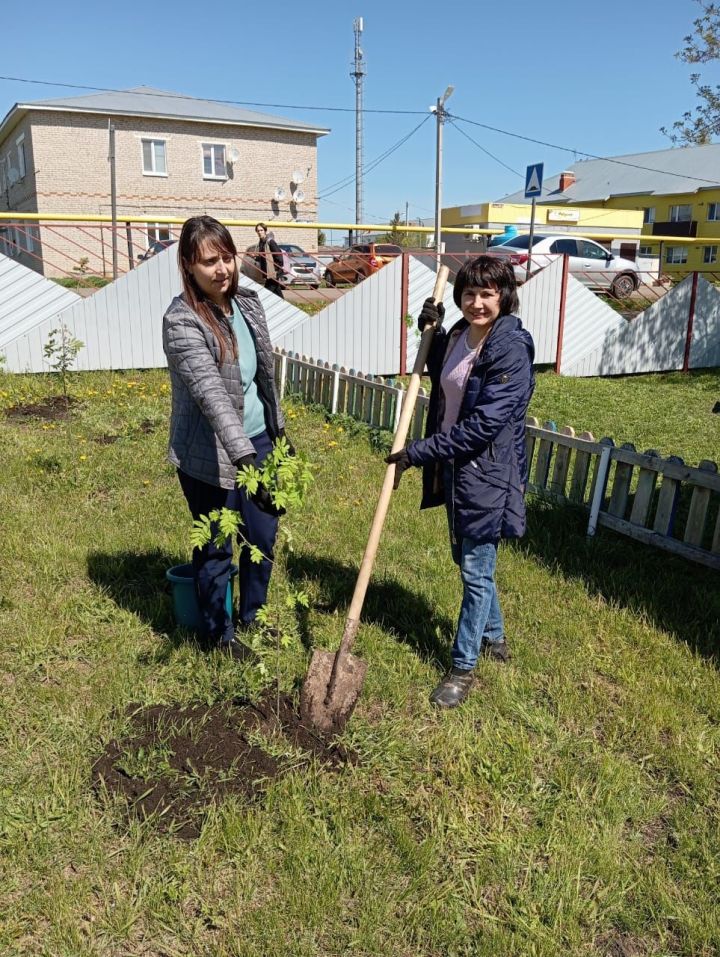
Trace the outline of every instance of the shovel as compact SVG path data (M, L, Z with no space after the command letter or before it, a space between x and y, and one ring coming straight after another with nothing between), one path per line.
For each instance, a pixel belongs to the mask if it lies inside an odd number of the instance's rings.
M395 469L395 464L387 466L384 480L345 624L342 640L337 653L315 649L301 692L301 716L306 723L310 723L323 732L337 733L345 726L356 705L362 689L368 664L350 653L358 632L360 617L380 538L392 494ZM392 445L392 453L404 448L427 358L435 329L435 325L427 325L423 331L409 385L403 403L399 422ZM448 275L448 267L440 266L432 295L436 303L441 302Z

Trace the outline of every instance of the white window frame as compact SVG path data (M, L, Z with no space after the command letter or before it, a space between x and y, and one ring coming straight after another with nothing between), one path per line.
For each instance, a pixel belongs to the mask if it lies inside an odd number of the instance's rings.
M0 242L4 247L4 254L9 257L18 258L21 252L18 233L15 223L9 223L4 226L0 226Z
M669 206L669 222L688 222L692 221L692 204L678 204ZM681 216L681 210L687 210L687 216Z
M675 265L684 265L687 263L688 255L688 251L687 246L684 245L680 246L670 246L666 247L666 264Z
M703 247L703 264L712 264L717 263L718 245L708 245Z
M638 252L638 256L646 257L650 257L657 254L653 252L653 247L649 245L639 245Z
M656 207L647 207L643 209L643 224L654 224L656 217Z
M141 151L141 161L143 176L161 177L168 178L167 165L167 140L157 137L141 137L140 143ZM164 171L157 168L157 157L155 148L155 144L163 144L163 156L165 167ZM144 146L148 142L150 145L151 158L152 164L152 169L146 169L145 164L145 153Z
M707 221L713 222L720 221L720 202L715 202L713 203L709 203L707 209Z
M10 188L10 181L9 172L12 165L11 154L9 151L5 157L0 157L0 167L2 170L2 183L3 181L2 191L4 192Z
M226 145L222 143L204 142L200 143L201 159L201 167L203 179L224 181L228 179L227 172L227 168ZM223 166L225 170L224 174L219 174L215 172L217 166L215 156L215 150L222 150ZM212 152L212 164L213 172L208 174L205 170L205 151L208 147Z
M20 228L22 231L23 244L26 251L31 254L35 252L35 238L34 234L36 228L29 222L25 222Z
M25 134L23 133L15 140L18 164L18 172L22 180L27 175L27 166L25 150Z
M168 241L172 239L172 228L170 224L154 223L148 223L146 229L146 249L149 249L152 244L159 241ZM167 233L167 236L158 235L160 231Z

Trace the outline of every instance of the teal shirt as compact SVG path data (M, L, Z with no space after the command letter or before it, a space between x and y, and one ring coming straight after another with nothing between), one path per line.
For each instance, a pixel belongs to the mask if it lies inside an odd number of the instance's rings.
M255 378L257 371L257 356L254 340L245 320L236 302L232 301L232 307L233 311L232 320L234 330L238 345L238 360L243 384L244 400L243 429L248 437L252 438L265 431L266 427L263 406L259 398Z

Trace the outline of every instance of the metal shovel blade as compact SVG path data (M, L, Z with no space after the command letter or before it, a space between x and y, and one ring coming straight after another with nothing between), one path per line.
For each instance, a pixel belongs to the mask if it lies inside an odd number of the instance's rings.
M312 724L321 731L327 733L340 733L352 714L361 692L368 665L363 660L351 654L344 654L338 665L334 687L331 693L330 688L332 672L337 655L332 652L315 650L301 691L300 708L303 722Z

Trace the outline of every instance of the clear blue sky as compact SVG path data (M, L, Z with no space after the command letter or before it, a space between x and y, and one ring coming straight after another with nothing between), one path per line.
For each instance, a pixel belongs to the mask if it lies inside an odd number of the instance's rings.
M2 44L1 75L120 89L146 85L200 97L353 109L355 91L350 75L354 16L364 17L365 105L368 109L426 110L450 83L456 88L446 107L457 116L590 153L612 155L667 148L671 143L658 131L696 103L688 77L693 70L674 58L700 9L693 0L598 0L581 6L572 0L493 2L486 0L436 3L414 0L314 3L287 2L189 3L97 4L79 0L70 6L42 0L16 10L12 44ZM408 201L411 219L433 216L434 197L435 120L431 117L421 129L365 179L365 221L385 222ZM521 180L448 125L445 129L444 206L491 201L524 185ZM331 133L319 141L319 193L355 171L354 113L268 108L273 112L331 127ZM543 161L548 175L576 160L574 155L460 123L460 128L509 167L522 173L528 163ZM365 118L365 162L371 162L421 121L423 116L367 114ZM0 80L0 115L17 102L74 94L59 85L36 85ZM321 219L346 222L354 213L354 183L320 202ZM703 68L703 76L713 83L720 79L718 65Z

